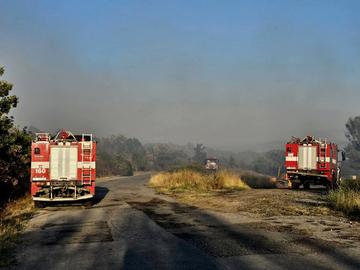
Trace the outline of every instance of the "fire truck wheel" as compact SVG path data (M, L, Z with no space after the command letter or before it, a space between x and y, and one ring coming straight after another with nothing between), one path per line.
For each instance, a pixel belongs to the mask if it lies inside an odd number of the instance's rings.
M326 188L327 192L328 191L332 190L332 183L328 182L330 183L327 183L325 184Z
M326 188L328 192L329 191L336 189L335 185L334 187L334 182L332 181L333 182L329 182L326 184Z
M44 208L46 206L45 202L37 201L34 202L35 208Z
M292 182L291 188L294 189L299 189L300 185L301 184L297 183Z
M338 181L336 174L334 172L332 179L332 185L333 189L338 189L339 188Z
M335 178L333 178L332 183L332 189L338 189L339 187L337 181L337 179Z
M308 183L304 183L303 185L304 189L309 190L310 188L310 183L306 182Z
M327 183L326 186L327 190L329 191L333 190L338 189L339 186L338 185L336 178L335 179L334 177L332 181Z

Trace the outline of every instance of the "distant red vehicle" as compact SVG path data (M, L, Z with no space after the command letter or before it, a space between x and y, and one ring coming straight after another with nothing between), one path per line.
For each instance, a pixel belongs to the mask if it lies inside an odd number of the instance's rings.
M31 153L31 193L36 206L41 207L48 202L56 201L57 202L90 200L94 197L95 193L96 161L96 144L91 134L74 135L69 131L62 130L52 139L48 133L36 133L36 139L32 142Z
M311 184L323 185L329 188L336 188L338 183L340 170L340 163L338 159L338 154L339 150L337 145L325 139L323 140L318 140L311 136L307 136L305 139L294 138L286 144L286 158L285 162L286 172L286 179L290 181L292 188L296 189L303 185L304 189L309 189ZM342 151L342 160L344 160L344 154Z

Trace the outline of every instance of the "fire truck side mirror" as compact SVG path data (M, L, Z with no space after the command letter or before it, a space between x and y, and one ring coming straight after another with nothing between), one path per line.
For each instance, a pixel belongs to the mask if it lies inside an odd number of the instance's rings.
M346 153L343 151L341 151L342 161L345 161L346 159Z

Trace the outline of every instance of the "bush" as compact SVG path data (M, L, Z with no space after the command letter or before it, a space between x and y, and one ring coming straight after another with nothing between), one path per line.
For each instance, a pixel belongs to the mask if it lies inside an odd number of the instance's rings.
M114 175L132 176L134 171L131 162L121 156L115 156L115 157L103 152L99 152L97 158L97 175L98 177Z
M249 189L249 186L242 181L239 176L231 172L225 170L212 174L207 173L203 173L189 169L180 169L172 172L166 172L157 174L151 178L149 184L153 187L162 190L175 192L194 191L206 192L211 190L226 189L240 190Z
M177 168L170 169L169 172L178 172L183 170L187 170L204 174L205 173L207 173L207 170L201 164L195 163L193 164L188 165L184 166L181 166Z
M360 182L359 180L355 180L345 179L344 181L343 179L340 185L341 188L343 189L356 191L360 191Z
M340 186L339 189L331 191L328 195L328 200L331 206L337 210L341 211L347 215L353 217L360 218L360 181L353 181L349 180L347 181L343 181Z

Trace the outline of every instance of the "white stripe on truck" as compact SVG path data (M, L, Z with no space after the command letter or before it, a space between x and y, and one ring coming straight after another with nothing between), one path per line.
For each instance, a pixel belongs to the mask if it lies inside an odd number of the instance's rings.
M48 169L50 166L49 167L49 162L31 162L31 168L34 169L41 167L44 168Z
M92 169L96 168L96 162L78 162L77 168L92 168Z
M298 161L298 160L297 156L286 156L286 161Z
M34 169L41 167L42 168L49 169L50 167L50 162L31 162L31 168ZM96 168L96 162L77 162L77 168Z
M329 163L330 161L330 157L325 157L327 158L321 157L319 158L318 156L317 160L318 162L322 162L323 163L324 162Z

